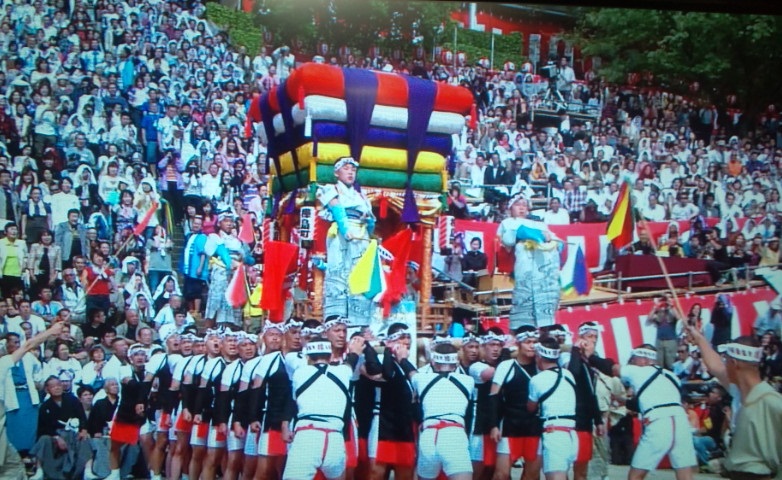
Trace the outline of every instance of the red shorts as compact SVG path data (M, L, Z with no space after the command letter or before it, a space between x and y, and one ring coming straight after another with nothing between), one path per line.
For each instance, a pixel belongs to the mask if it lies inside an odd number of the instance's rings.
M195 436L199 439L206 440L208 436L210 426L208 422L203 422L193 426L195 432Z
M404 467L411 467L415 466L416 454L416 447L414 442L388 441L378 440L377 451L375 461L379 463Z
M592 459L593 453L593 436L591 432L583 431L576 431L578 440L578 452L576 458L575 463L587 463Z
M157 432L166 432L170 429L171 425L171 414L161 411L157 423Z
M190 434L192 430L193 426L192 421L187 421L184 419L184 415L180 412L177 418L175 425L175 431Z
M494 442L489 434L485 434L483 437L483 462L484 466L490 467L494 467L496 464L497 444Z
M364 438L359 438L358 443L358 463L362 463L367 464L369 463L368 446L368 440Z
M511 464L521 458L528 462L537 459L540 445L540 437L507 437L502 440L507 440L509 449L509 456Z
M124 444L133 445L137 444L139 439L140 426L138 425L120 422L121 421L114 420L110 432L110 439L115 442Z
M267 456L283 456L287 455L288 448L288 444L283 441L280 430L271 429L265 432L264 431L260 437L259 444L258 455Z

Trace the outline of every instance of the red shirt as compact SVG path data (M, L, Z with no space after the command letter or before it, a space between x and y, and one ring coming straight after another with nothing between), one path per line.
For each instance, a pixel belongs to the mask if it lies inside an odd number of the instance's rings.
M95 272L94 267L88 267L86 270L88 288L86 294L89 295L103 295L107 296L110 295L111 285L110 279L114 274L112 270L107 268L104 269L105 278L100 278L99 274Z

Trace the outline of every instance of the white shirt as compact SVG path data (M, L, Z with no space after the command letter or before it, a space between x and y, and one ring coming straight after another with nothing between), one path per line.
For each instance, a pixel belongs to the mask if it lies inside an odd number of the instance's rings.
M681 405L668 407L653 408L657 406L673 403L680 403L681 394L679 390L680 380L670 371L664 370L662 374L657 376L643 391L638 399L641 413L648 412L644 417L645 420L653 420L673 416L686 416L686 412ZM660 367L654 366L646 366L626 365L621 368L620 377L624 383L632 387L634 391L638 392L651 376L656 374Z
M307 365L296 370L292 382L292 388L298 409L296 427L311 425L335 430L341 432L344 426L343 419L349 398L344 391L348 389L353 372L350 366L346 364L335 366L323 364L319 365ZM318 378L300 393L299 389L316 374ZM337 384L334 380L319 372L324 370L336 377Z
M688 221L695 215L699 214L699 209L694 205L690 203L683 206L679 203L676 203L671 210L671 220L678 221L683 220Z
M665 209L662 205L658 204L654 207L656 208L647 207L643 209L643 215L646 220L651 221L661 221L665 220L666 213Z
M419 372L411 380L412 387L419 398L424 391L433 382L437 382L428 389L421 405L423 411L424 427L442 420L454 422L464 425L464 418L468 408L470 398L464 394L454 382L460 384L471 396L475 383L469 376L453 372L443 376L436 372L426 373Z
M568 211L561 207L556 213L551 210L544 211L543 216L543 222L549 225L566 225L570 224L570 217Z
M571 372L565 369L548 369L540 372L531 379L529 387L529 400L533 402L539 402L540 398L554 387L560 374L562 378L554 392L539 405L540 415L544 420L544 427L549 426L575 427L575 420L560 419L545 420L552 417L569 416L575 416L576 395L574 386L575 380Z

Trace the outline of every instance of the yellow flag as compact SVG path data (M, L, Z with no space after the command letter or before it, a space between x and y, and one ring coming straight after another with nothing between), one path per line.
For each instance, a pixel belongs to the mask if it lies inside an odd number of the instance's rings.
M348 283L350 294L355 295L364 294L370 290L372 274L375 264L375 260L377 249L377 240L371 240L365 252L358 261L349 275Z

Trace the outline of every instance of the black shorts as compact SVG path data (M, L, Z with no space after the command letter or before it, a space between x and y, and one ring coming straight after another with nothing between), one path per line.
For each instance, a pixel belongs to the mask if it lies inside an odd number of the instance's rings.
M201 299L205 282L199 279L186 276L185 275L184 280L183 296L185 300L190 300Z

